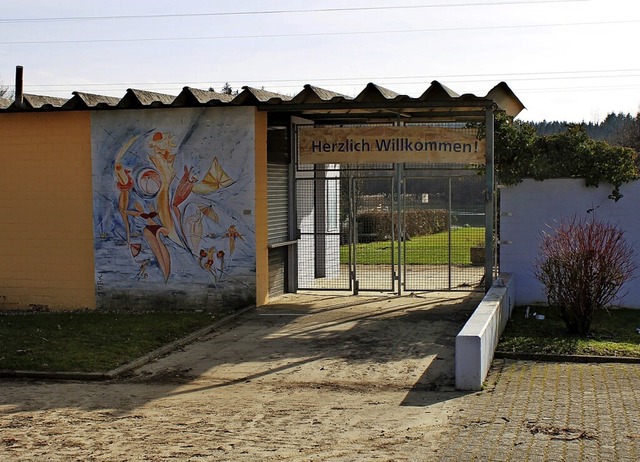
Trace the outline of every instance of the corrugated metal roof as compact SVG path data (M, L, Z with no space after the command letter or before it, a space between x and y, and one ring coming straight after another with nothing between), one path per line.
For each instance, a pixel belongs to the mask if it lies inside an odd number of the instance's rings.
M459 97L460 95L444 85L436 81L432 81L430 87L418 98L422 100L427 100L431 99L436 100L446 100Z
M296 95L291 101L296 103L329 101L335 98L343 100L349 100L354 98L332 91L313 86L309 84L306 84L303 91Z
M117 106L121 108L140 108L149 106L154 107L168 106L172 104L175 98L175 96L143 90L133 89L127 89L125 96L118 102Z
M120 102L120 98L73 91L73 97L61 107L71 109L85 109L103 106L110 107L115 106Z
M368 83L364 90L353 99L358 102L379 102L389 100L396 99L402 95L393 91L377 85L373 83Z
M501 82L491 89L486 97L492 100L502 109L508 114L519 114L525 107L505 82Z
M260 103L271 102L276 103L281 102L290 101L293 97L272 92L267 91L263 89L258 89L246 86L243 86L243 91L238 94L231 102L235 105L252 105L255 103Z
M211 90L203 90L190 87L184 87L182 92L176 97L172 103L173 106L186 106L207 104L220 103L227 103L233 100L234 96L228 94L215 92Z
M23 96L23 100L25 109L44 109L61 108L67 101L67 99L55 97L38 95L28 94L25 93Z
M128 89L122 98L117 98L73 91L73 97L68 99L25 94L23 108L0 101L0 112L44 110L131 109L140 108L187 107L231 105L238 106L255 106L260 110L274 112L293 113L316 120L355 121L359 119L391 119L395 117L416 120L480 120L486 108L494 106L514 117L525 107L505 82L501 82L493 88L483 98L472 94L459 94L437 81L433 81L423 94L416 98L400 94L370 82L355 98L307 84L299 94L291 96L245 86L239 94L233 96L212 91L186 87L176 96L137 89Z

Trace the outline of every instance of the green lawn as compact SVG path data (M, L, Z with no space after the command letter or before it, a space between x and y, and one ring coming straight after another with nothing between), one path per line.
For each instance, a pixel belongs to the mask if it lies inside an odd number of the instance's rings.
M106 372L113 369L199 329L208 326L228 313L163 312L151 313L113 313L90 311L76 312L0 312L0 370L58 371L63 372Z
M432 235L411 237L410 241L404 243L406 247L406 264L447 264L449 260L449 239L448 232L442 232ZM470 247L483 246L485 237L484 228L474 227L455 228L451 234L451 264L466 265L470 264ZM391 241L381 241L356 245L357 263L366 265L391 264ZM341 246L341 263L348 263L348 246Z
M559 315L558 310L547 307L530 307L530 313L536 312L545 315L545 320L538 320L532 317L525 319L525 307L516 307L509 321L498 345L498 350L506 352L553 354L615 356L640 357L640 333L636 333L636 328L640 327L640 310L626 309L620 309L596 312L592 326L592 335L588 338L583 338L567 335L565 326Z

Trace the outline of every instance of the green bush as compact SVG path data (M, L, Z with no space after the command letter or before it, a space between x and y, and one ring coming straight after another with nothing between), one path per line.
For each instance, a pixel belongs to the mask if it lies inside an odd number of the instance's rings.
M417 236L434 234L448 229L448 218L449 214L447 210L409 210L405 212L405 232L410 236Z
M387 212L379 211L371 211L358 214L357 221L359 240L360 243L386 240L392 236L392 226L397 228L397 213L391 214ZM428 235L444 231L448 229L448 210L442 210L434 209L432 210L409 210L404 213L405 225L405 233L408 237Z

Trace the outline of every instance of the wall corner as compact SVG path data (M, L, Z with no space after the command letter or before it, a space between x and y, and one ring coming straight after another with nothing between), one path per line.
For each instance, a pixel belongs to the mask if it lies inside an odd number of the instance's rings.
M256 110L255 117L255 186L256 254L256 305L260 306L268 303L269 279L268 254L268 200L267 177L267 113Z

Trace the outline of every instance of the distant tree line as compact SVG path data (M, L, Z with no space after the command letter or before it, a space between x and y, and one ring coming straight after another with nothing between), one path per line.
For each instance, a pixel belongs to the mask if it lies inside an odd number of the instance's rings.
M633 148L636 152L640 153L640 112L635 116L621 112L608 114L605 119L600 122L583 122L578 124L560 121L525 122L535 128L536 133L541 136L554 135L566 132L571 127L580 126L591 140L595 140L604 141L612 145L629 147Z

